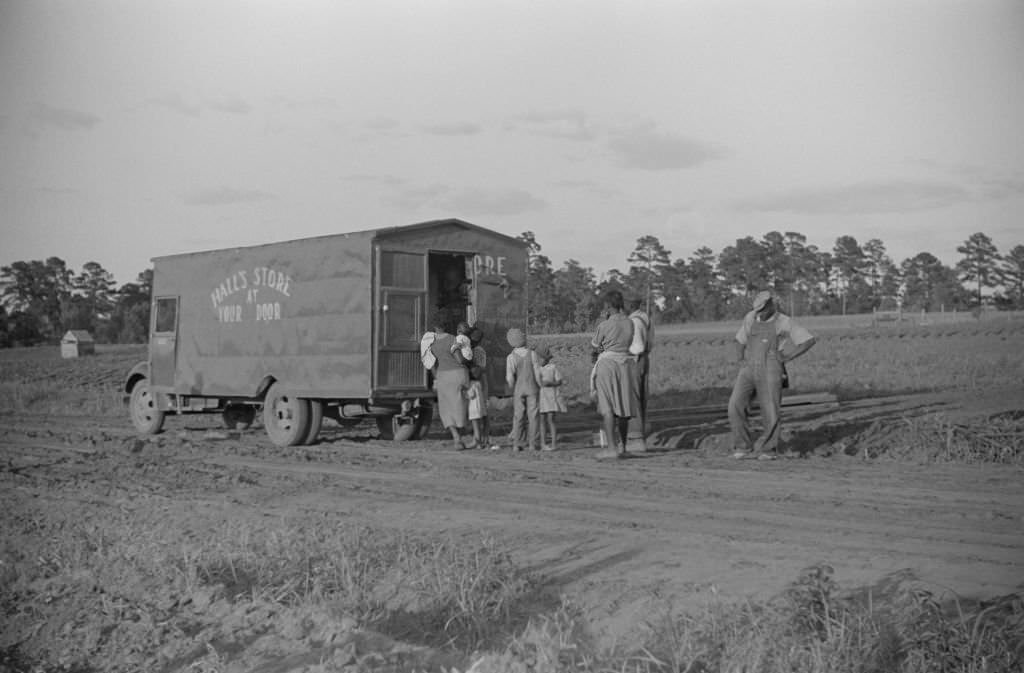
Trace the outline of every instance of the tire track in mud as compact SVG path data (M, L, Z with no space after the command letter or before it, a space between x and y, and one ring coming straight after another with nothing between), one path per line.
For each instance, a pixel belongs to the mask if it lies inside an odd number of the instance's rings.
M316 476L318 489L273 502L273 510L360 511L379 520L436 528L483 528L529 540L566 543L605 537L633 541L639 550L633 564L661 557L686 559L694 549L727 565L738 559L752 558L754 568L776 565L792 569L789 579L803 566L821 560L894 570L905 567L935 567L936 581L972 585L972 590L1013 587L1024 575L1024 539L1018 534L1024 521L1024 495L1017 494L1012 477L994 472L965 480L963 471L897 469L881 475L877 464L836 465L827 461L787 461L749 467L718 458L677 465L679 456L664 453L608 465L570 451L523 460L520 456L433 452L428 459L432 466L401 470L324 461L313 465L286 461L220 456L209 460L300 480ZM865 568L846 568L868 581ZM948 510L949 496L954 496L956 511Z
M1013 591L1024 577L1024 497L1019 488L1020 468L910 465L839 457L761 463L731 460L710 452L663 448L636 459L599 464L586 447L590 432L564 432L564 449L553 453L453 452L435 440L399 443L378 440L372 427L354 432L328 428L317 446L280 448L272 446L258 428L221 441L204 439L204 430L217 426L214 417L188 418L185 427L143 441L116 419L20 417L0 435L0 455L38 461L39 491L76 495L83 489L129 499L150 494L253 516L323 513L390 527L407 527L439 533L482 531L514 541L522 561L573 591L595 596L593 604L639 601L648 587L684 596L711 583L730 593L774 593L814 561L830 561L842 581L870 583L891 572L910 567L923 577L966 594L989 595ZM928 399L857 401L854 419L889 417L936 408ZM42 464L53 455L75 456L73 466ZM829 422L820 412L796 413L786 418ZM689 428L677 412L671 431ZM592 422L577 416L574 421L587 428ZM84 442L97 453L80 454ZM58 489L65 477L74 490ZM713 422L701 432L722 431Z

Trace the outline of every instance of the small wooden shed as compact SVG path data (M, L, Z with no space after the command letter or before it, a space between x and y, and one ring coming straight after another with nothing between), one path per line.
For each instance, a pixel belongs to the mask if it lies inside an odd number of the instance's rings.
M72 358L95 353L95 343L91 334L85 330L69 330L64 336L61 341L61 354L62 358Z

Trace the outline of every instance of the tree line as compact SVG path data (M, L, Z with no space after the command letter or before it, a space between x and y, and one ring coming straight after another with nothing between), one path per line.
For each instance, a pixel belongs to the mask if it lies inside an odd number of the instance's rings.
M718 252L701 246L688 259L673 258L656 236L642 235L626 260L626 270L612 269L600 274L571 258L555 269L532 231L517 236L529 247L529 329L534 332L574 332L590 330L601 315L602 295L613 288L641 301L663 323L733 319L749 310L749 295L770 287L780 299L783 310L795 315L859 313L900 308L907 311L972 310L988 304L1000 309L1024 309L1024 245L1016 245L1004 256L984 233L974 233L956 249L962 257L954 267L947 266L930 253L924 251L897 264L890 258L882 241L874 238L862 244L848 234L837 238L832 250L820 250L798 232L768 232L760 240L747 236ZM135 281L118 286L112 275L96 262L87 262L77 274L56 256L45 260L21 261L0 268L0 347L58 342L68 329L89 330L99 343L144 343L148 337L153 270L140 272Z
M821 250L799 232L768 232L760 240L746 236L717 253L707 247L699 247L688 259L674 258L656 236L641 236L626 261L627 270L612 269L599 275L571 258L555 269L530 230L517 237L529 246L530 328L536 332L575 332L588 330L599 318L603 293L614 288L640 301L663 323L733 319L749 311L751 295L766 288L774 291L784 311L794 315L828 315L902 309L906 311L973 310L990 305L999 309L1024 309L1024 245L1017 245L1003 256L985 233L974 233L957 248L962 258L951 268L927 251L895 263L879 238L860 244L854 236L839 236L831 250Z
M51 257L45 260L21 261L0 268L0 283L4 287L0 299L0 347L25 346L58 342L68 330L88 330L98 343L145 343L148 338L153 271L149 269L139 273L135 282L126 283L118 287L112 275L98 262L87 262L77 274L59 257Z

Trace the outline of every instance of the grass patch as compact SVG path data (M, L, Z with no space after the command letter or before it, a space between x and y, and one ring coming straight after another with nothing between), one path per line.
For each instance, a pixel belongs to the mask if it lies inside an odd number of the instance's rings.
M1024 352L1017 346L1024 335L1024 323L1018 322L993 326L984 323L960 330L919 327L826 331L818 335L818 344L789 367L793 392L844 392L855 398L919 391L956 389L976 390L1017 385L1024 376ZM735 326L731 332L657 332L649 385L652 396L731 388L738 368L733 359ZM530 336L531 343L548 345L567 383L563 392L571 399L586 403L590 365L590 334L571 335Z
M3 514L1 520L9 534L0 545L0 605L7 624L0 647L6 662L26 670L127 671L248 671L250 653L274 653L285 661L351 662L352 639L363 633L360 647L392 648L377 657L417 656L413 662L389 670L436 670L439 652L449 653L444 670L484 672L567 671L842 673L1010 672L1024 669L1024 605L1019 595L971 604L935 594L908 575L895 575L869 588L843 589L825 563L808 568L780 595L768 600L739 600L714 594L701 609L680 614L668 604L652 604L639 642L609 645L593 635L585 614L566 596L556 605L542 605L543 586L516 566L505 546L487 537L435 539L365 526L348 526L316 517L239 522L196 521L195 510L154 508L149 516L76 503L36 513Z
M713 673L749 672L754 673L1009 673L1024 668L1024 604L1018 594L968 608L956 599L944 600L908 577L896 575L870 588L844 591L834 579L832 567L822 563L805 570L783 595L764 601L729 601L716 596L699 612L676 616L664 605L664 614L648 622L649 635L642 644L623 648L603 649L587 631L582 615L567 602L552 614L532 620L503 652L482 657L472 671L609 671Z
M2 382L0 386L0 411L12 413L36 413L84 416L125 416L127 412L123 393L120 389L108 387L96 388L72 388L53 382L31 383L12 383Z
M491 538L431 538L382 529L325 522L321 517L251 522L191 522L187 511L174 523L158 510L147 516L82 506L26 516L4 515L2 522L8 534L0 545L0 605L9 628L0 643L1 650L48 665L110 671L164 670L210 654L205 644L212 644L223 661L267 634L285 634L284 649L309 650L355 628L370 629L425 646L461 654L502 641L522 616L524 602L534 603L536 584L513 564L508 550Z
M892 428L882 451L886 456L896 459L927 463L988 463L1024 465L1024 418L1017 415L1005 415L993 417L982 417L955 421L942 414L931 414L926 416L904 418L902 423Z

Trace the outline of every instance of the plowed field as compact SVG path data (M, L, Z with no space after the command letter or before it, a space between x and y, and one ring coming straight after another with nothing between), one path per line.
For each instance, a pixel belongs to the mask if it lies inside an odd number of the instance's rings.
M95 570L83 578L51 557L60 542L49 537L56 517L72 532L121 525L155 548L186 554L192 543L238 530L259 530L269 521L291 521L328 528L344 525L461 540L484 536L511 548L514 562L540 579L549 602L562 595L580 607L596 637L607 644L640 639L657 610L687 611L715 596L739 598L776 595L807 566L826 561L844 586L870 585L895 574L912 575L929 587L970 601L1024 591L1024 472L1018 465L933 463L890 459L881 448L909 439L899 428L936 412L949 419L1017 419L1024 411L1023 388L1010 387L983 394L961 390L861 399L830 408L788 409L784 416L787 440L803 457L762 462L734 460L724 439L724 417L692 416L660 398L650 452L617 462L597 462L590 444L594 411L577 407L565 421L566 433L557 452L453 451L436 425L426 442L381 441L371 423L345 429L327 421L317 445L284 449L272 446L261 428L229 433L217 429L215 416L169 417L164 434L138 439L125 417L7 413L0 415L0 503L5 538L0 568L7 587L2 645L12 671L28 660L84 670L325 670L323 642L301 629L261 612L259 619L274 626L276 641L254 627L226 601L227 579L211 594L188 582L170 590L140 571L117 582ZM396 671L400 647L381 634L376 647ZM441 660L436 647L417 659L423 667ZM97 533L92 552L101 553L104 535Z

